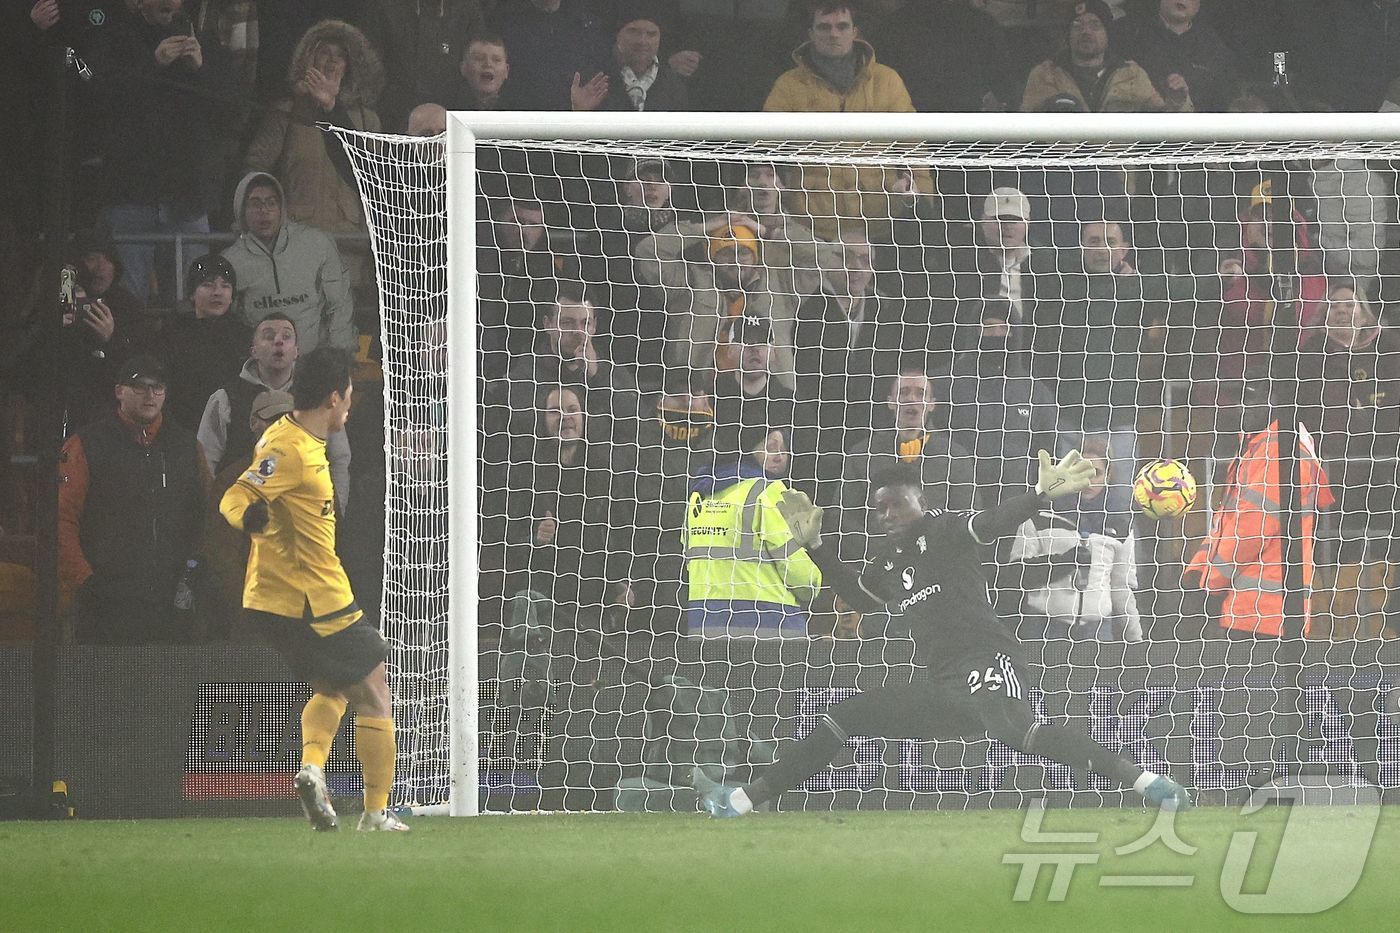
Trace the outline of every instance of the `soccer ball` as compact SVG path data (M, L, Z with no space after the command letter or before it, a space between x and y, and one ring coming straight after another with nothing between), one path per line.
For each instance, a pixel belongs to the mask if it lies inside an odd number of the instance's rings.
M1197 482L1184 463L1173 459L1164 459L1150 462L1139 471L1133 485L1133 497L1141 512L1151 518L1160 519L1178 516L1189 510L1195 502L1197 491Z

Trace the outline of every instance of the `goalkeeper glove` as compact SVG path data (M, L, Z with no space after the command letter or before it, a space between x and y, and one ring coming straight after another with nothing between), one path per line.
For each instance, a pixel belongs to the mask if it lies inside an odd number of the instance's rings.
M269 524L270 516L267 502L259 498L247 507L243 516L243 529L250 534L255 534L263 532Z
M813 549L821 547L821 530L823 510L812 503L809 497L800 491L790 490L784 492L777 505L777 509L787 524L792 535L792 539L800 546Z
M1057 463L1053 462L1048 452L1039 450L1039 478L1035 488L1036 492L1052 499L1076 493L1088 487L1093 480L1096 470L1092 462L1083 459L1079 451L1073 450Z

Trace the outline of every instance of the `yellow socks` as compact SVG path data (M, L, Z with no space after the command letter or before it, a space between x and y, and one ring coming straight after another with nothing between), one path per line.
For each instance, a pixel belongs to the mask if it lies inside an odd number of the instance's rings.
M301 762L303 766L311 764L324 768L336 733L347 706L345 699L314 693L306 704L302 712L301 722L303 746Z
M364 785L364 810L370 813L387 808L394 777L396 750L393 720L388 718L380 719L357 716L355 737L357 756L361 765Z

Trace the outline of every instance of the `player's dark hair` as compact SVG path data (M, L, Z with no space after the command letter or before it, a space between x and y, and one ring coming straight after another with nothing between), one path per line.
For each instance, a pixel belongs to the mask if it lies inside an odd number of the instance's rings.
M257 325L253 327L255 333L258 326L267 321L285 321L291 325L295 336L299 338L299 334L296 322L289 317L285 312L275 311L270 313L258 321Z
M498 33L487 29L473 32L469 35L463 47L463 55L471 45L476 43L497 46L508 52L504 38Z
M849 13L855 26L859 27L861 23L861 12L858 0L811 0L808 5L807 20L806 24L808 28L813 26L817 17L844 11Z
M898 462L873 470L870 479L870 492L872 496L878 490L890 487L905 487L915 489L921 496L923 492L923 485L921 473L917 465L903 462Z
M350 387L354 365L352 357L346 350L322 345L299 359L296 364L292 390L295 410L308 411L319 408L333 392L345 393Z

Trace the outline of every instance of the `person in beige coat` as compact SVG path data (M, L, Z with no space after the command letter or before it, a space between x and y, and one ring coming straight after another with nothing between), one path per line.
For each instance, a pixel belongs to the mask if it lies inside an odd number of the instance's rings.
M662 286L665 295L666 327L665 360L669 366L687 368L703 382L710 382L716 367L715 354L721 322L732 317L751 316L768 321L773 333L775 378L790 390L795 386L793 338L796 316L796 298L766 263L757 223L736 215L718 215L701 224L687 224L684 230L662 231L638 244L635 267L639 281Z
M266 172L277 177L286 193L285 209L290 220L309 224L334 236L367 232L358 192L337 169L317 122L327 122L369 132L381 131L381 122L374 108L386 80L380 58L362 32L347 23L330 19L317 22L303 36L294 51L287 74L293 95L276 103L263 117L251 141L245 159L244 172ZM373 269L368 243L339 243L352 287L362 288L373 285Z

